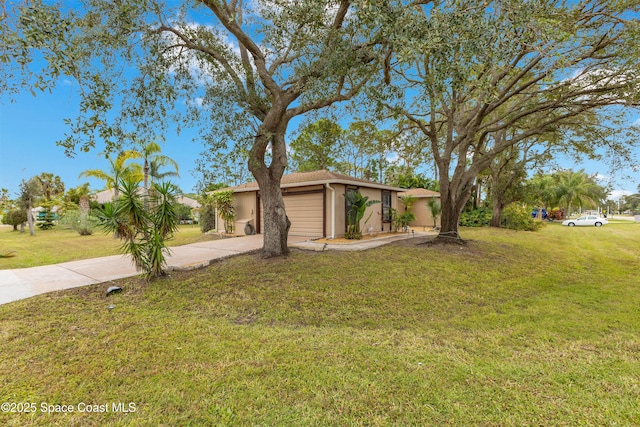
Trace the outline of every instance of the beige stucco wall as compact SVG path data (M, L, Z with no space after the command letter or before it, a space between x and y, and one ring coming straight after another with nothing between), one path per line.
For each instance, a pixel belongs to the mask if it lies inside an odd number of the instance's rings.
M421 231L425 229L430 229L434 227L433 217L427 204L433 198L429 197L421 197L416 200L411 209L411 211L415 214L416 219L410 223L410 227L418 229ZM404 206L400 200L398 200L400 208L399 213L401 214L405 212ZM438 218L437 226L440 226L440 218Z
M255 228L256 224L256 192L244 192L242 193L235 193L234 196L235 201L234 205L236 210L236 220L253 219L252 223ZM218 224L216 228L218 232L224 232L225 228L224 221L218 216L216 224ZM242 228L234 230L236 234L244 234L244 225Z
M382 223L382 190L360 187L360 193L372 200L381 201L367 208L361 226L362 234L368 234L371 225L371 233L378 233L382 231L390 231L391 223ZM335 237L344 236L346 228L345 199L346 184L330 184L335 191L334 208L335 215L334 220ZM256 228L257 222L256 192L235 193L236 219L253 219L252 223ZM332 193L328 188L325 192L326 219L325 226L325 236L330 237L332 229L331 217L332 201ZM397 192L391 191L391 207L397 210L402 208L398 201ZM320 186L300 187L286 189L290 192L317 190ZM219 217L217 231L224 232L224 223ZM242 234L244 229L237 229L236 233ZM264 224L261 224L261 232L264 232ZM371 215L367 222L363 221Z
M368 196L370 200L376 200L380 202L368 207L362 220L361 227L363 234L376 233L383 231L389 231L392 226L388 223L382 224L382 190L370 188L360 187L359 190L363 196ZM346 186L342 184L336 184L331 187L335 189L336 196L335 219L335 237L339 237L344 236L346 228L345 197ZM391 208L398 209L397 192L391 191ZM330 217L327 218L328 228L326 235L330 237ZM330 206L330 191L327 192L328 202L328 206Z

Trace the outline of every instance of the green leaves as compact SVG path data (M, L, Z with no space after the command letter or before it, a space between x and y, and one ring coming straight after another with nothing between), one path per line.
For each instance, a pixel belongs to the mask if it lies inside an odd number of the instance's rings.
M210 200L217 211L220 218L224 221L225 227L225 233L230 234L234 232L234 221L236 217L235 206L235 200L233 190L227 190L223 191L216 191L210 195Z
M165 240L169 239L178 228L179 220L177 212L177 206L176 197L178 190L174 184L167 182L153 185L147 194L138 181L129 182L122 179L119 183L120 197L112 203L107 203L99 212L98 216L101 222L101 226L107 233L113 233L123 241L122 252L131 256L133 262L137 269L145 272L148 279L163 275L166 264L165 254L168 250L165 245Z
M377 200L369 200L369 196L363 196L358 189L357 191L347 191L344 196L346 200L348 208L347 213L347 231L345 234L345 238L350 239L362 239L362 233L360 229L360 223L364 216L367 208L381 202ZM366 223L373 213L372 211L365 222Z

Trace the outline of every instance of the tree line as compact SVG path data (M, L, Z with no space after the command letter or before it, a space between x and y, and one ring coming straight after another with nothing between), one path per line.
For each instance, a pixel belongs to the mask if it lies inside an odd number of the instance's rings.
M433 163L442 199L440 238L459 240L458 225L462 211L472 197L479 176L488 173L505 179L498 171L515 162L528 162L562 153L598 157L601 149L619 159L630 159L633 137L619 132L626 113L639 102L637 65L640 59L637 35L639 4L635 1L538 1L516 0L473 1L305 0L294 2L197 1L182 5L155 0L134 0L126 2L95 1L77 11L30 0L10 4L2 19L2 91L6 93L24 89L47 89L63 76L74 78L82 88L81 114L69 121L71 133L60 144L69 152L92 149L98 141L109 150L120 150L124 136L134 133L141 139L162 131L172 124L198 126L207 149L202 159L214 162L225 152L238 164L238 156L246 155L246 168L258 182L264 206L264 254L272 256L287 254L288 222L279 183L290 162L290 158L285 141L292 121L325 111L343 109L361 122L391 122L395 132L414 141L423 163ZM368 171L380 175L387 135L382 134L364 144L371 149ZM32 66L36 54L48 64L44 69ZM125 64L127 73L112 64Z

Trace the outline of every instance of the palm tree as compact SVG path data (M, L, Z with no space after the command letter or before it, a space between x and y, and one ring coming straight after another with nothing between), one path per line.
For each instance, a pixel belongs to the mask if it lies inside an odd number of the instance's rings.
M582 170L576 172L570 171L563 171L557 174L557 194L558 200L567 204L567 216L570 216L572 203L577 202L581 206L586 202L596 204L605 197L605 192L602 186L598 185L595 181L593 177L588 175Z
M35 177L40 181L43 193L45 197L46 201L51 201L51 198L65 193L65 186L60 177L51 173L42 173Z
M538 207L537 217L541 220L543 215L542 211L544 210L548 211L549 206L555 204L558 198L556 183L553 176L547 175L537 174L528 182L528 189L531 199Z
M427 200L427 205L432 215L432 216L434 223L434 229L438 228L437 227L437 220L440 215L442 211L442 209L441 202L435 198L431 198L428 202Z
M169 177L179 177L179 173L177 171L177 166L175 171L160 172L160 168L166 165L161 164L155 160L151 160L149 164L149 177L155 182L162 181Z
M142 179L143 174L142 167L136 163L126 164L128 160L141 158L142 156L139 152L130 150L120 152L114 160L107 155L106 158L110 164L110 169L106 171L98 169L92 169L84 171L80 174L80 177L93 177L105 181L106 185L108 189L113 189L114 195L114 200L117 200L119 196L119 190L118 186L121 181L130 181Z
M161 154L161 149L160 145L154 142L150 142L141 146L141 149L137 152L140 154L140 158L144 160L143 169L144 178L143 181L143 186L147 191L149 188L149 177L159 180L168 176L178 176L178 165L174 160L167 156ZM163 166L172 166L176 170L163 173L159 173L159 168Z

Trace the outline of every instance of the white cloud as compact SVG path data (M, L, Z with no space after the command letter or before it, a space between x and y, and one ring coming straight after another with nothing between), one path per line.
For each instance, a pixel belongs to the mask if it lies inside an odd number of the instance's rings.
M639 118L635 120L632 124L635 126L640 126L640 116Z
M188 99L185 101L186 105L191 106L195 106L201 108L203 108L202 107L204 103L204 98L202 97L197 97L193 99Z
M568 82L571 85L576 86L583 90L591 90L619 86L623 86L637 81L635 75L630 72L625 72L609 69L595 69L591 70L577 69L570 78L564 80L560 83ZM619 94L611 92L604 94L597 94L585 95L577 99L582 101L589 100L594 97L604 98L612 103L623 102L625 97L629 95L628 93Z
M624 190L619 189L617 190L613 190L609 193L608 198L610 200L618 201L619 200L624 196L634 194L630 191Z

